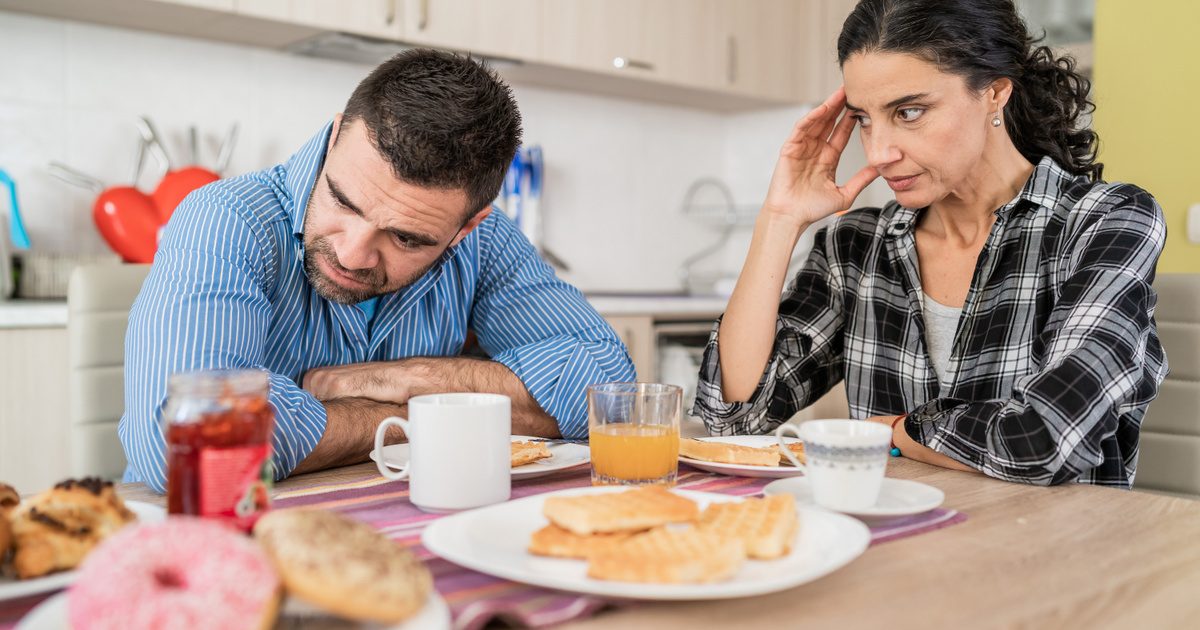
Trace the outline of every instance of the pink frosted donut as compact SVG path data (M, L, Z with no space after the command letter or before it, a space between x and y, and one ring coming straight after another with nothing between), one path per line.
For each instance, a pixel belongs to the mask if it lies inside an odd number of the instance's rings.
M268 628L275 622L281 584L266 555L254 542L225 525L190 517L170 517L166 522L128 527L108 539L86 558L69 593L69 616L72 629L172 630L239 629Z

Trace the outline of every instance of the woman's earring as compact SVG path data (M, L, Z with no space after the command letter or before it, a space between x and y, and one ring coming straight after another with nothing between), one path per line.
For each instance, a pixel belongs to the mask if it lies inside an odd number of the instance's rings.
M1001 118L1000 118L999 114L996 114L992 120L991 123L993 127L1000 127L1002 124Z

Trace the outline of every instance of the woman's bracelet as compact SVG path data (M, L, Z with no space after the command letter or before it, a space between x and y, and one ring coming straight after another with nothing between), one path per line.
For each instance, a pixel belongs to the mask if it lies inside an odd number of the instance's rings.
M893 437L891 441L890 455L893 457L897 457L901 456L901 452L895 442ZM907 414L903 414L896 417L891 423L891 427L893 435L896 424L904 420L907 416Z

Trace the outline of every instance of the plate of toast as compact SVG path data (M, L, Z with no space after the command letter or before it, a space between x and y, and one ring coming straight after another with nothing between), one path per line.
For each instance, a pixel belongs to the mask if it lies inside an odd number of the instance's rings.
M620 487L588 487L551 492L455 514L433 522L423 532L422 543L430 551L454 563L501 578L553 589L606 597L643 600L703 600L754 596L785 590L818 579L848 564L868 547L870 536L868 528L856 519L820 509L797 505L790 495L747 498L650 486L632 489Z
M160 521L167 517L162 507L145 503L121 500L111 482L93 478L67 479L44 492L22 499L11 486L0 483L0 601L58 590L71 584L75 577L74 570L88 553L116 531L132 523Z
M513 435L511 439L511 467L513 479L530 479L585 466L590 462L590 448L585 444L548 440L531 436ZM398 470L406 465L410 459L409 444L386 445L382 450L385 464L391 468ZM378 453L374 450L370 454L371 460L378 461Z
M723 436L681 440L679 461L708 472L735 476L770 478L781 478L803 475L780 450L777 438L773 435L743 436ZM793 438L783 438L787 448L802 463L806 463L803 443Z

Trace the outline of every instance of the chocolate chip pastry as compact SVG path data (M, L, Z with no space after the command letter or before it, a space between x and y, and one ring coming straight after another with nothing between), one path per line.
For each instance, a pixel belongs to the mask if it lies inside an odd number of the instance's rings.
M13 566L19 579L27 579L75 568L89 552L103 540L136 518L117 495L112 483L98 478L89 477L79 480L67 480L19 505L12 514L12 533L15 546Z

